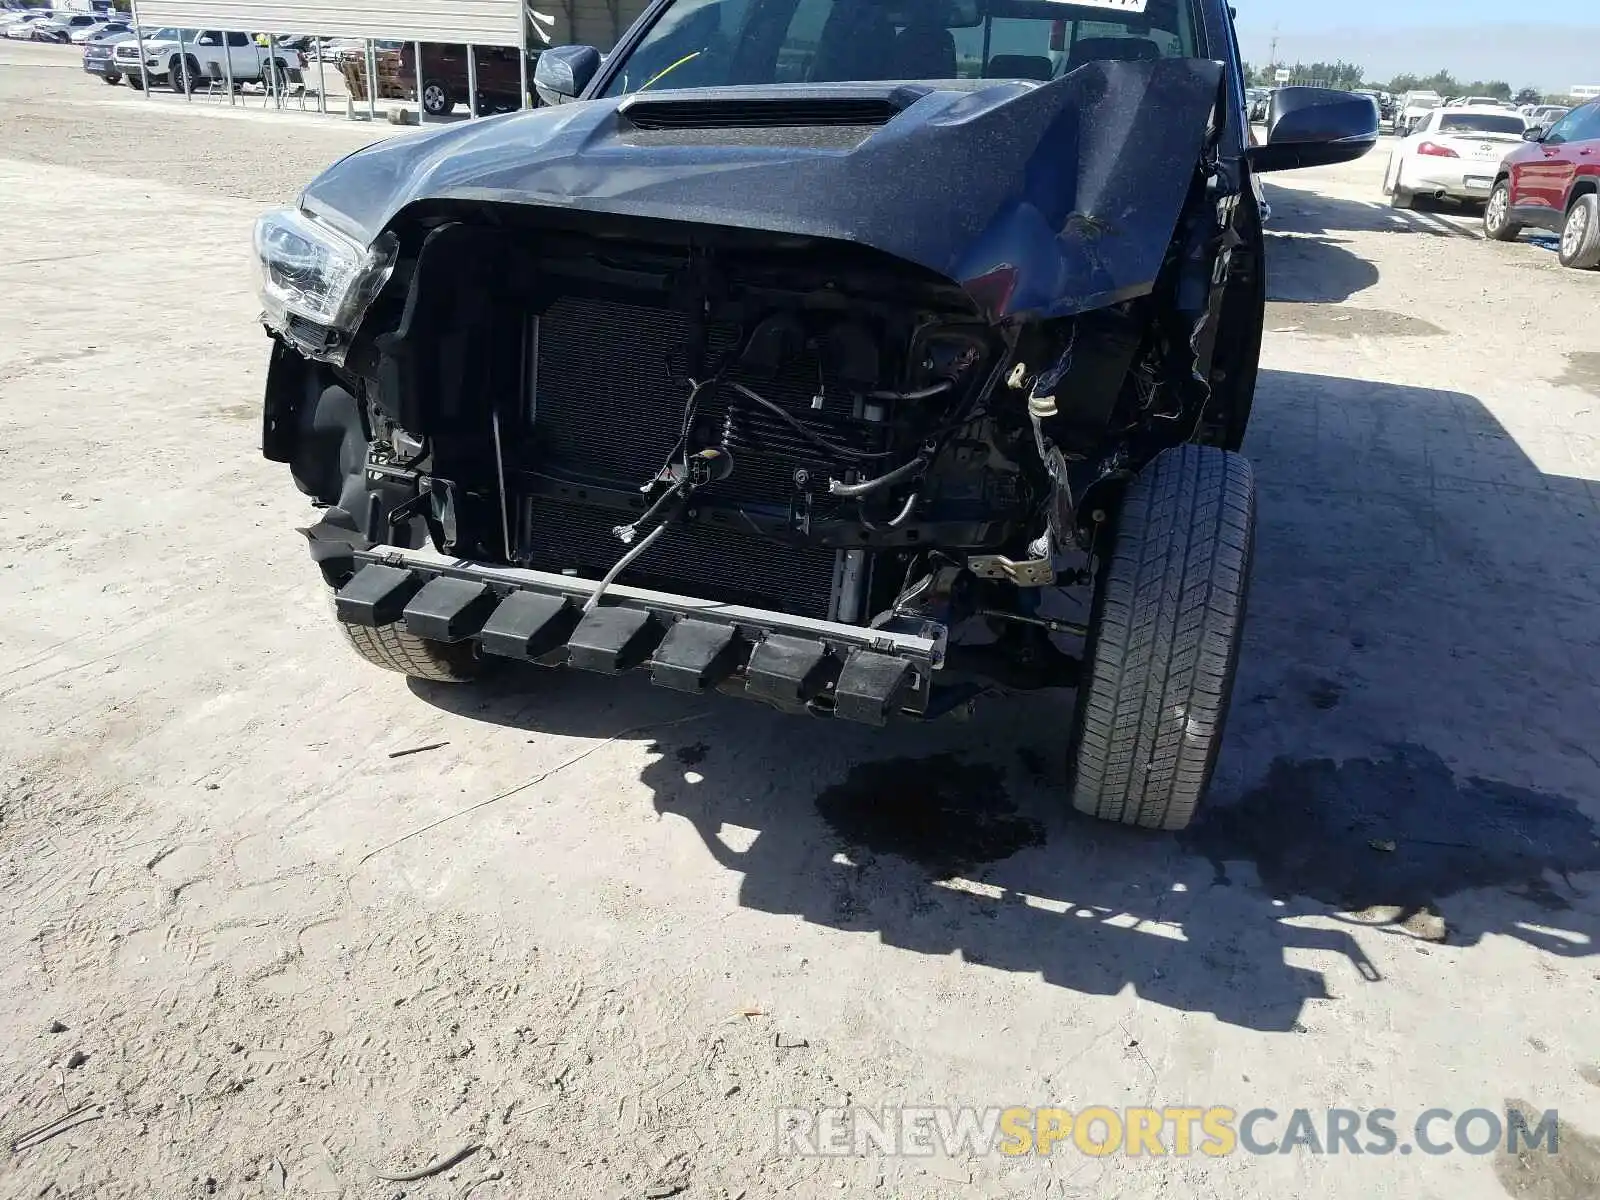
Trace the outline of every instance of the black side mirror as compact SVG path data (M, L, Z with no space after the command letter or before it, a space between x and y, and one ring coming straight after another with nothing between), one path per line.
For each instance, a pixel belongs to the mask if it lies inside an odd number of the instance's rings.
M1343 163L1362 157L1378 143L1379 115L1377 103L1370 97L1337 90L1299 86L1285 86L1274 91L1269 107L1267 144L1247 149L1247 156L1254 171L1265 172Z
M555 105L573 100L582 93L596 73L601 63L601 54L595 47L583 45L569 45L547 48L541 52L535 65L534 86L541 100L545 105Z
M1542 143L1546 138L1548 133L1548 128L1541 126L1531 126L1524 130L1523 139L1530 142L1538 142Z

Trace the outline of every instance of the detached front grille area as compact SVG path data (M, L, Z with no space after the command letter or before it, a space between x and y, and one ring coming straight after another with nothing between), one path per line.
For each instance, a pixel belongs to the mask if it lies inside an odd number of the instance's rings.
M706 524L683 524L672 529L619 577L622 583L822 619L829 614L836 554L829 550L778 545L755 534ZM600 578L627 549L610 531L629 518L617 512L539 498L525 503L529 548L526 566L548 571L576 570L584 578Z
M566 477L635 490L663 467L679 439L688 387L670 365L687 340L689 322L680 312L569 296L554 303L538 322L530 466ZM737 525L738 515L722 512L720 522L704 520L672 529L622 576L620 582L821 619L829 617L838 555L831 550L783 545ZM532 568L599 578L627 549L610 531L630 518L620 511L571 500L529 496L522 503L521 563ZM825 478L827 464L785 442L782 455L734 452L734 475L706 492L724 501L787 505L796 467ZM808 355L777 378L751 384L802 420L817 417L809 406L822 378L815 358ZM701 398L698 421L720 430L726 420L725 394ZM735 330L714 325L707 334L707 356L713 361L733 348ZM842 388L832 388L822 418L847 417L850 401Z

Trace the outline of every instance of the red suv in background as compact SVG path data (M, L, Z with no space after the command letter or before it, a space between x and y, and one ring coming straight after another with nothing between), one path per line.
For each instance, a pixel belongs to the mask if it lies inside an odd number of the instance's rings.
M1560 258L1564 266L1586 269L1600 268L1600 100L1573 110L1542 135L1530 130L1528 143L1509 153L1501 164L1485 211L1484 228L1488 238L1510 242L1529 226L1561 233Z

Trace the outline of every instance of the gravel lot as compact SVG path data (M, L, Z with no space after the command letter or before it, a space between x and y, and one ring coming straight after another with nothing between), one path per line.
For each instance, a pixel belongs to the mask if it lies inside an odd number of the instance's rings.
M1460 212L1392 213L1377 197L1387 149L1353 166L1287 177L1273 187L1272 314L1249 450L1262 481L1262 524L1244 662L1209 818L1184 838L1135 835L1066 817L1058 793L1067 696L992 702L968 722L872 733L580 675L468 692L424 686L363 667L339 642L299 536L310 510L257 445L264 350L244 259L251 218L384 128L133 95L81 74L73 51L0 44L0 188L10 220L0 255L0 646L0 861L7 901L0 957L0 1110L8 1139L89 1103L84 1125L0 1161L0 1195L37 1197L344 1196L354 1197L1187 1196L1589 1200L1600 1193L1600 1024L1596 1024L1600 771L1594 739L1600 670L1600 275L1562 271L1550 243L1486 244ZM1296 1107L1501 1109L1512 1101L1562 1112L1561 1155L1318 1156L809 1159L775 1153L777 1107L924 1103ZM385 1182L468 1144L484 1148L426 1182Z

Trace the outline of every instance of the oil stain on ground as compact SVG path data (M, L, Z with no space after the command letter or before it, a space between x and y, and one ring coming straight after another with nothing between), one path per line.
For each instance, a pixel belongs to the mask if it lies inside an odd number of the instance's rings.
M1516 891L1547 910L1567 909L1570 903L1548 876L1565 879L1582 872L1600 871L1600 841L1595 824L1570 799L1480 778L1457 779L1438 756L1420 746L1402 745L1385 760L1277 760L1262 784L1231 806L1218 806L1181 838L1185 845L1212 860L1223 883L1228 860L1254 862L1264 886L1276 896L1307 896L1350 912L1392 906L1418 910L1445 896L1470 888L1499 887Z
M1600 352L1574 352L1567 355L1567 367L1564 373L1554 381L1559 385L1568 386L1582 390L1593 396L1600 397Z
M686 766L695 766L704 762L709 752L710 747L705 742L699 742L678 748L675 752L675 756L678 762Z
M920 759L898 759L856 764L843 782L829 787L816 798L817 811L844 843L877 854L895 855L920 865L937 878L952 875L1045 843L1045 830L1039 822L1020 816L1005 789L1001 770L993 765L964 763L950 754Z
M1428 321L1408 314L1383 310L1357 308L1341 304L1272 302L1267 305L1266 326L1269 331L1301 333L1312 336L1341 338L1360 337L1378 338L1435 336L1442 335L1444 330Z
M1564 1121L1557 1121L1555 1154L1543 1143L1533 1147L1521 1144L1515 1154L1502 1142L1495 1163L1496 1176L1508 1195L1519 1200L1593 1200L1600 1195L1600 1139L1583 1134ZM1505 1104L1508 1120L1513 1113L1520 1114L1523 1126L1530 1131L1538 1128L1542 1114L1524 1102L1509 1098Z

